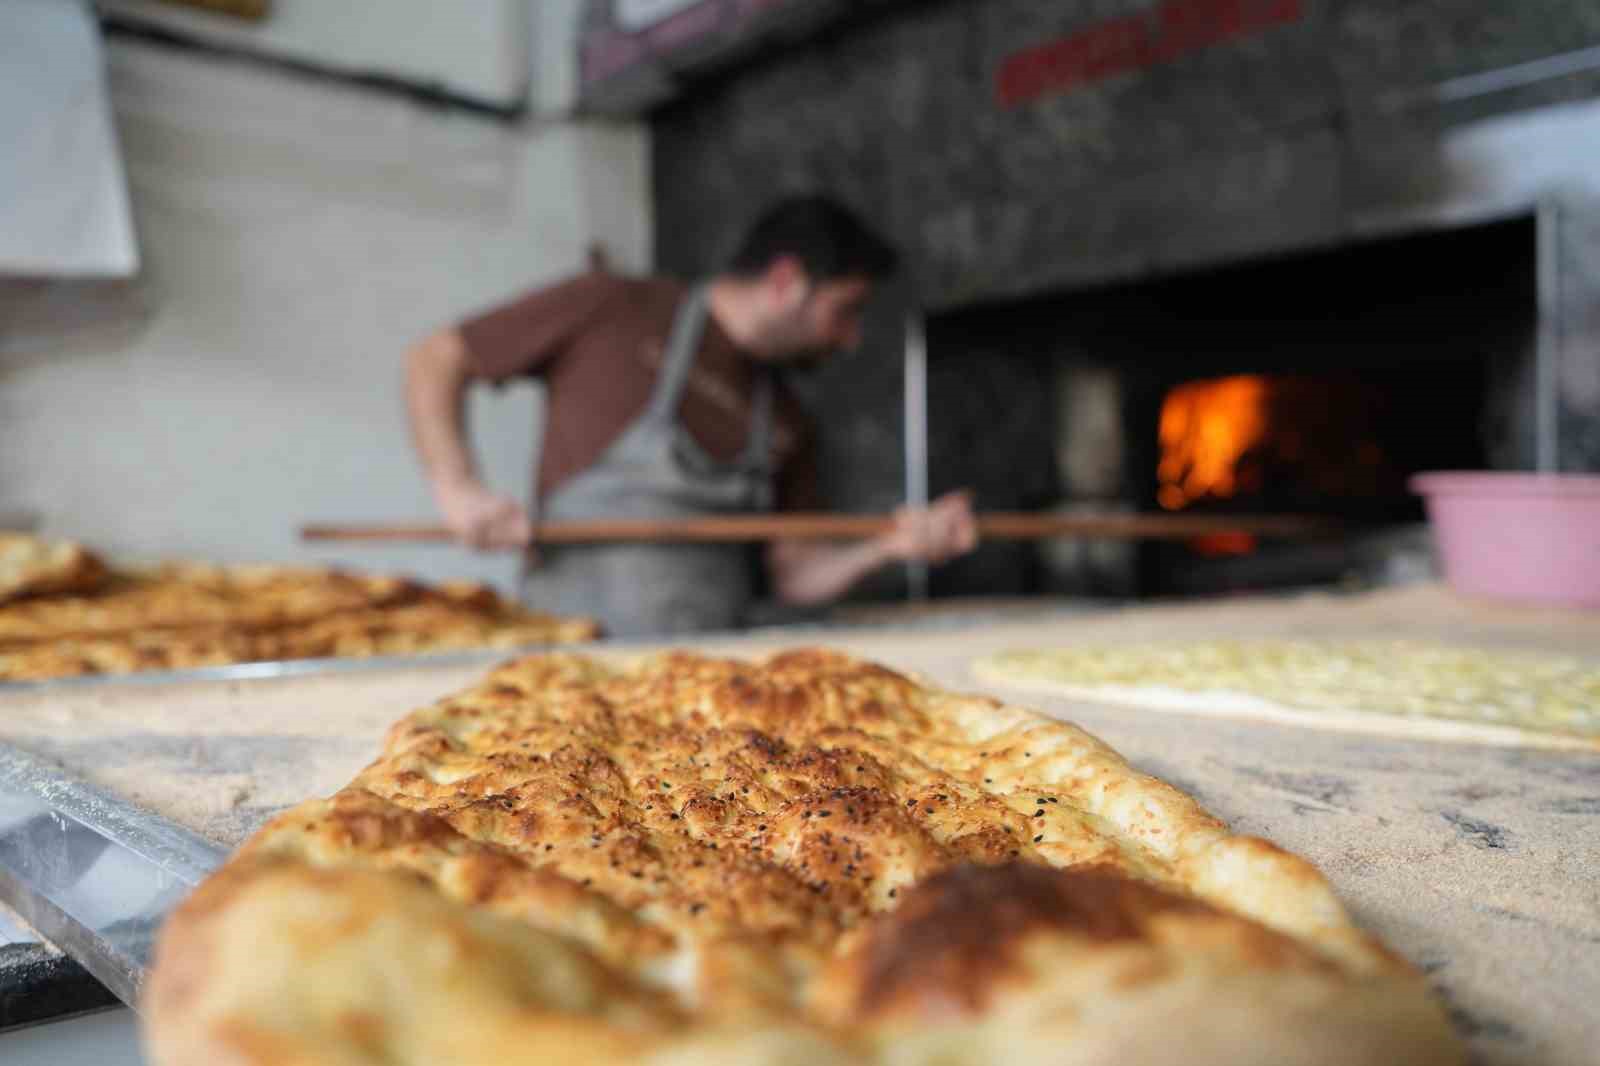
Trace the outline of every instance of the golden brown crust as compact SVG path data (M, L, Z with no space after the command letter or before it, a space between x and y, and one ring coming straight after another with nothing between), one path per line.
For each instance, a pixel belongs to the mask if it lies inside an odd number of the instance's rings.
M168 1020L207 1018L203 1031L186 1031L182 1024L152 1025L146 1033L153 1058L168 1064L416 1062L627 1061L654 1035L675 1027L681 1014L663 994L630 981L564 940L517 921L454 905L414 879L363 870L327 870L266 855L232 864L202 885L169 924L166 940L158 961L161 975L147 986L145 1008ZM414 1001L404 1017L396 1017L390 1001L396 994ZM275 989L269 1009L255 1010L263 992ZM373 955L383 958L387 978L369 967Z
M1095 942L1144 939L1149 918L1157 914L1191 915L1212 910L1199 901L1165 892L1115 873L1090 867L1061 870L1021 863L990 867L960 865L915 884L899 907L869 928L855 954L860 986L854 1013L867 1017L908 999L977 1014L985 1005L994 975L1011 967L1018 942L1037 929L1057 929Z
M857 1022L893 1014L937 1019L982 1013L996 988L1017 975L1024 947L1044 936L1074 942L1082 951L1123 941L1145 948L1182 948L1211 938L1236 951L1243 966L1262 972L1291 969L1332 974L1338 967L1325 956L1301 942L1189 896L1130 878L1114 869L1093 866L1056 869L1022 862L997 866L964 865L945 870L914 886L897 909L873 920L830 975L847 1016ZM1159 980L1173 970L1167 961L1153 955L1118 976L1121 987Z
M596 1003L661 1005L641 1046L664 1061L1035 1061L1018 1037L1109 1051L1081 1062L1139 1062L1128 1021L1208 1008L1240 1015L1205 1062L1256 1062L1250 1032L1278 1032L1261 1046L1278 1056L1310 1009L1334 1030L1371 1021L1423 1063L1458 1062L1458 1051L1416 972L1352 925L1315 869L1262 841L1234 836L1181 792L1135 771L1110 749L1076 727L980 698L955 695L837 653L808 648L755 664L672 652L622 670L578 655L535 655L499 667L480 685L413 714L390 729L382 755L337 796L300 805L268 824L225 869L222 885L183 905L162 935L148 1007L158 1062L236 1061L383 1062L370 1041L392 1048L429 986L388 993L399 939L491 920L533 940L483 958L488 974L510 972L533 956L572 971L594 995L581 1009L534 995L515 1017L463 1008L486 1048L510 1048L511 1033L563 1023L594 1036ZM350 917L317 926L316 951L284 949L283 969L327 989L324 1002L262 976L257 954L269 881L280 911L305 906ZM545 1049L545 1054L472 1052L434 1062L633 1061ZM325 1022L332 1003L371 1020L349 1032ZM889 1047L912 1047L931 1024L942 1035L922 1053L889 1056ZM1337 1040L1324 1056L1281 1061L1353 1063ZM451 970L443 997L475 979ZM185 997L200 970L208 993Z

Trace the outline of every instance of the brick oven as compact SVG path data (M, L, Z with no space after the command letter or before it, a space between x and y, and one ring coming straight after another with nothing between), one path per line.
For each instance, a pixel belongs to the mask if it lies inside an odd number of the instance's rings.
M866 351L800 384L826 410L827 492L841 510L892 507L901 492L899 329L906 301L928 309L931 488L974 485L985 508L1318 512L1345 519L1349 533L1337 542L1290 544L1221 537L1184 544L995 545L935 575L934 592L1168 594L1334 580L1384 537L1413 537L1421 511L1404 486L1412 471L1442 467L1600 469L1600 14L1580 0L1538 0L1507 16L1466 0L1397 4L1367 0L1182 0L1043 5L1017 0L870 5L682 2L655 28L618 28L610 4L591 4L592 106L653 114L658 262L685 275L712 269L742 224L775 193L820 187L857 203L904 247L911 275L871 328ZM889 574L868 596L896 592Z

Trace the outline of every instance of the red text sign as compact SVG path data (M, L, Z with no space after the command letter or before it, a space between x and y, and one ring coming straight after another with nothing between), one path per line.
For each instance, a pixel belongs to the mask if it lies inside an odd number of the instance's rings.
M1149 67L1194 51L1282 24L1299 21L1303 16L1303 0L1169 0L1153 10L1104 22L1064 38L1016 53L1003 62L997 76L997 95L1002 106L1010 107L1129 71Z

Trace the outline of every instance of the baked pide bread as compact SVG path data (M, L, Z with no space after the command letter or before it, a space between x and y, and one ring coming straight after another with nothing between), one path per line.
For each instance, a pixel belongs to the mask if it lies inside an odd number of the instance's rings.
M68 542L47 541L27 534L0 532L0 604L32 596L87 591L98 587L106 578L107 570L99 558L80 545Z
M113 635L127 632L209 626L237 629L255 629L300 624L341 612L378 609L414 602L428 593L424 585L404 578L355 574L330 569L257 566L224 567L195 564L169 564L145 569L116 572L92 594L38 598L0 609L0 645Z
M247 662L333 657L362 657L479 648L510 648L591 641L601 633L594 620L544 615L504 601L487 586L463 581L431 585L393 576L354 574L330 569L269 566L216 566L179 562L141 570L103 570L92 589L48 595L36 579L33 595L0 605L0 681L24 681L86 675L197 668Z
M1464 1053L1417 971L1351 922L1316 868L1261 839L1237 836L1176 788L1136 771L1111 749L1077 727L994 701L951 693L835 652L800 649L755 664L674 652L623 667L567 653L530 656L495 669L482 684L413 713L391 728L380 756L342 792L292 808L268 824L176 910L162 931L143 1003L148 1051L160 1066L645 1063L1059 1064L1459 1064Z

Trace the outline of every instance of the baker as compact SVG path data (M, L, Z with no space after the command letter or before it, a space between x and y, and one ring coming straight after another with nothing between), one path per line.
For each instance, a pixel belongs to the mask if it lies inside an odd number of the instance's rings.
M524 550L534 541L534 519L518 503L484 486L467 443L463 398L470 383L537 375L548 389L544 437L536 477L536 512L545 519L674 518L820 509L815 429L776 373L859 345L862 313L876 285L894 272L896 253L852 212L829 199L815 196L782 200L755 222L724 273L694 285L664 278L626 278L597 271L525 295L434 334L410 350L407 361L406 394L413 441L444 519L462 543L483 550ZM758 563L741 544L629 544L542 547L526 576L524 597L538 609L597 617L614 636L736 628L759 589ZM860 542L774 541L762 558L771 591L783 602L804 605L831 601L881 566L910 559L938 563L972 550L978 537L968 492L941 496L921 516L901 508L889 532Z

